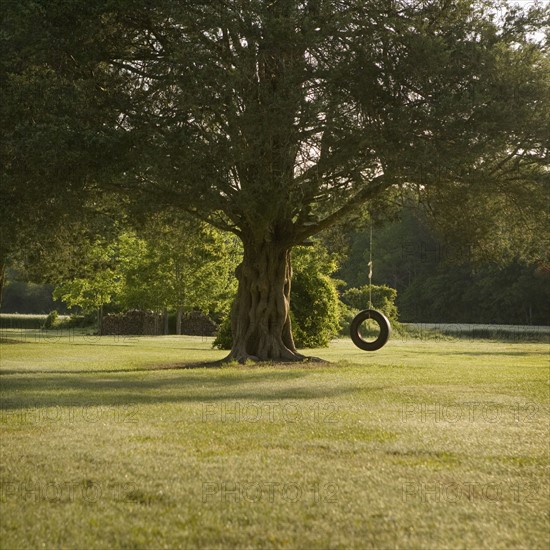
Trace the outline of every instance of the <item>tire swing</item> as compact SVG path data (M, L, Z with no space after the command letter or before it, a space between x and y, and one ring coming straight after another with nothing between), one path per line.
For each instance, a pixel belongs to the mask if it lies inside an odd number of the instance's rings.
M353 320L350 326L350 335L353 342L357 347L365 351L375 351L381 349L388 341L391 330L391 326L387 317L382 313L373 309L367 309L360 312ZM370 341L363 339L359 332L362 322L371 319L376 322L379 326L380 331L378 336L374 341Z
M370 235L370 253L368 267L369 265L369 300L368 309L361 311L352 321L350 328L350 335L353 342L360 349L366 351L375 351L381 349L387 342L391 333L391 324L387 317L382 313L374 309L372 303L372 269L373 265L372 258L372 224L371 222ZM360 335L360 329L363 322L368 320L372 320L378 324L379 328L379 333L376 339L372 341L366 340Z

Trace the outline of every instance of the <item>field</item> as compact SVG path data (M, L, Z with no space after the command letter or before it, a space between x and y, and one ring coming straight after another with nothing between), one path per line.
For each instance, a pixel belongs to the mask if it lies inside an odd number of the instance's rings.
M441 338L393 339L379 352L363 353L346 340L336 341L329 349L310 352L331 362L290 365L205 367L205 362L221 359L225 353L211 349L211 340L191 337L93 337L81 333L29 330L2 330L1 355L0 548L157 548L407 548L546 549L550 546L549 397L549 346L544 342Z

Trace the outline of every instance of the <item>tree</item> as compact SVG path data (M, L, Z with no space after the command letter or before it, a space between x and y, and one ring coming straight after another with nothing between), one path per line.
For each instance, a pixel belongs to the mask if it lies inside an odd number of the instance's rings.
M436 240L421 207L416 202L402 207L396 216L381 223L373 223L372 238L373 282L377 284L388 284L400 292L406 288L413 278L424 274L433 268L433 261L440 253L440 245ZM351 287L359 287L369 283L369 265L371 245L370 227L365 229L361 228L350 231L348 253L337 275Z
M294 345L289 312L292 272L290 262L291 249L350 215L360 204L375 200L394 187L409 185L458 195L480 187L512 194L516 188L537 193L547 179L548 60L543 47L528 37L530 32L543 26L544 12L536 6L527 14L511 12L500 25L492 15L500 2L465 0L389 0L385 2L371 0L169 1L128 0L119 2L100 1L94 9L97 40L85 33L97 54L94 77L107 91L105 112L118 112L108 127L117 130L129 147L132 164L122 172L118 183L148 209L180 208L239 236L243 244L243 261L237 271L239 286L232 312L233 347L230 359L302 360ZM69 5L56 1L47 4L75 11L83 3L75 0Z
M123 279L118 269L117 252L116 243L99 240L90 244L86 251L86 256L82 263L83 271L77 276L58 285L55 289L53 295L54 299L60 299L70 307L80 307L86 314L98 310L98 326L100 333L104 305L111 303L122 290Z
M67 312L60 303L53 300L52 297L53 286L24 282L18 279L18 273L13 270L9 270L7 274L7 284L5 285L1 313L13 313L30 314L47 313L55 309L63 315Z
M476 223L471 216L461 218L465 226L460 232L456 226L451 231L441 232L441 213L445 209L438 210L438 223L433 224L424 205L408 198L396 218L374 227L374 280L378 283L386 283L398 290L396 302L403 320L409 322L442 322L548 324L549 281L544 269L549 263L545 260L544 231L541 224L538 242L525 230L521 241L502 228L510 221L495 219L497 215L485 206L482 210L488 215ZM343 302L363 309L368 301L368 284L370 238L369 230L350 234L350 253L337 275L350 286L364 286L361 293L358 288L344 292ZM391 318L383 303L375 300L376 293L373 288L373 301L376 308L381 309ZM489 239L486 235L497 230L502 233L498 238ZM528 247L533 247L534 256L525 252ZM452 206L446 205L447 212Z
M128 308L148 308L158 310L176 309L177 314L176 334L181 334L182 313L194 310L210 311L224 309L224 303L235 290L233 272L236 266L235 258L239 249L234 236L220 231L202 222L183 217L165 216L155 216L136 234L127 232L119 238L123 260L120 268L125 284L118 300L119 305Z
M217 305L234 291L230 274L231 269L234 265L235 241L206 224L187 219L157 217L146 224L139 233L126 228L111 240L102 239L88 245L81 253L80 259L73 258L72 277L68 279L63 268L57 275L58 284L53 296L62 300L72 307L77 306L88 312L98 310L108 304L127 309L177 310L181 326L181 314L185 311L200 309L205 311Z

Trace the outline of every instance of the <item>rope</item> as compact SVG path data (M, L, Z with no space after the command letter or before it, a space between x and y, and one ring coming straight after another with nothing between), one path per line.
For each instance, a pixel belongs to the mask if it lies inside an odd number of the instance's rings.
M372 284L373 264L372 260L373 242L373 225L371 219L370 230L370 241L369 260L368 264L369 270L369 303L368 305L369 309L373 309L372 298Z

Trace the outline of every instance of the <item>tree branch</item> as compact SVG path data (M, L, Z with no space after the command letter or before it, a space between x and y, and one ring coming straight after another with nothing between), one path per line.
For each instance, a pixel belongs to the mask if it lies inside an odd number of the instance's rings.
M337 210L319 222L311 225L308 225L297 231L295 240L296 244L300 243L306 239L332 226L338 221L358 208L364 201L374 197L389 187L397 182L394 178L389 179L386 175L382 174L372 180L368 186L357 193L342 206Z

